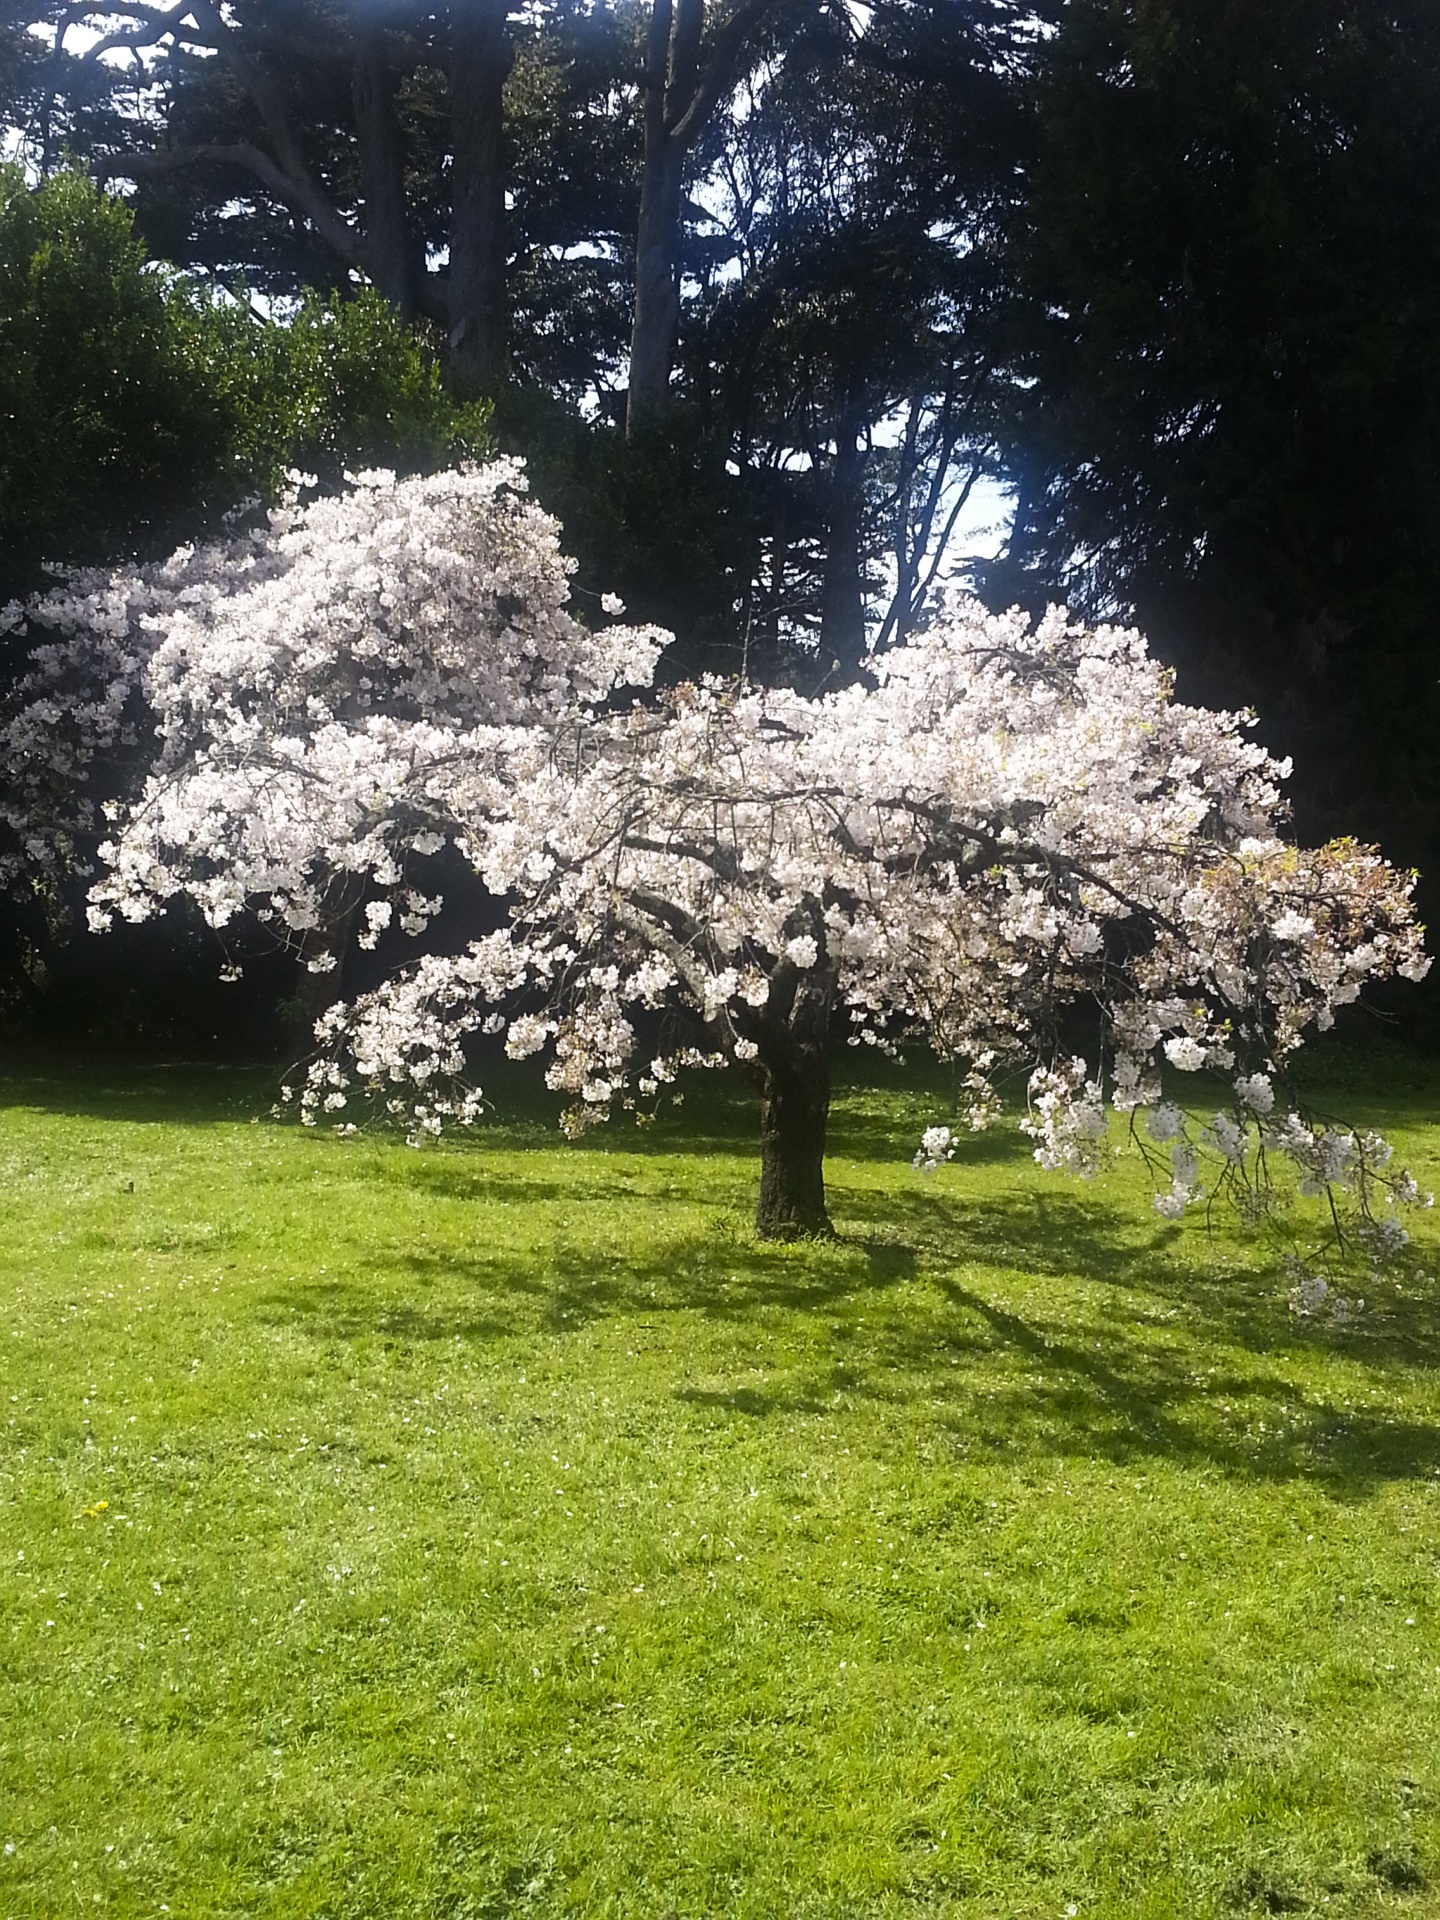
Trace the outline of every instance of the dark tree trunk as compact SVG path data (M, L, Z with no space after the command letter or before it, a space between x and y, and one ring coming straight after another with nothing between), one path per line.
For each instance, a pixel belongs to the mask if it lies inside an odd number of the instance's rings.
M679 330L679 261L684 170L689 143L678 132L678 123L693 100L705 0L652 0L644 79L644 157L636 245L636 278L626 419L626 435L632 439L658 423L664 416Z
M378 20L361 16L356 28L352 94L359 152L368 272L378 291L407 321L415 317L417 289L416 262L406 218L402 137L395 106L395 79L387 57L384 30Z
M823 668L834 660L842 680L850 677L865 656L865 624L860 568L860 541L863 500L861 457L858 446L858 429L854 417L848 413L840 424L831 482L830 522L822 591L821 626L819 640Z
M761 1176L755 1223L758 1237L790 1239L831 1233L826 1207L823 1168L830 1096L828 1063L823 1046L796 1050L796 1058L782 1069L765 1069L762 1085Z
M687 157L731 84L750 37L772 8L773 0L739 0L720 24L703 64L700 51L705 25L705 0L652 0L643 81L644 159L636 250L636 281L626 422L627 438L642 434L664 419L678 340L680 309L679 290L684 174Z
M827 1041L837 978L821 952L816 965L803 970L783 959L771 974L769 998L754 1035L760 1054L756 1064L762 1099L760 1188L755 1229L761 1238L791 1239L831 1232L825 1201L823 1169L830 1095ZM817 908L811 922L823 933Z
M449 81L453 163L449 275L449 364L461 383L473 389L493 391L503 371L507 317L503 92L513 61L513 48L505 31L509 0L453 0Z
M627 437L634 438L663 419L678 336L680 310L678 257L685 153L673 139L662 134L652 150L648 136L637 236L636 280L626 420Z
M341 999L344 964L352 942L361 903L361 889L351 880L344 878L332 886L323 923L302 933L298 947L299 965L294 993L282 1005L287 1015L285 1045L287 1058L297 1062L314 1053L314 1029L318 1019ZM329 959L335 963L327 970L311 972L310 962Z

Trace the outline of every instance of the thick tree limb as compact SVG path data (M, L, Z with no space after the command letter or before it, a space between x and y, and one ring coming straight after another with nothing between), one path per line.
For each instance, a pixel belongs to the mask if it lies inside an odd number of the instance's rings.
M368 272L367 250L360 234L342 217L308 175L298 180L261 149L250 142L208 143L161 148L149 152L118 155L107 160L103 172L106 178L125 177L137 180L167 174L204 162L234 165L248 172L286 205L309 220L322 240L347 264Z

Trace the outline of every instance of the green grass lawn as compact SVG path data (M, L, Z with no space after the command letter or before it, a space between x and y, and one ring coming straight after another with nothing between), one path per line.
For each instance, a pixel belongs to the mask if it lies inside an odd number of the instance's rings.
M0 1466L0 1913L478 1920L511 1916L977 1916L1440 1915L1440 1283L1412 1276L1343 1329L1295 1321L1264 1252L1234 1235L1165 1225L1129 1162L1089 1189L1038 1173L1013 1129L980 1138L931 1182L906 1163L935 1099L900 1085L840 1090L829 1171L837 1241L780 1248L753 1240L753 1115L715 1093L645 1136L618 1131L570 1149L531 1117L427 1153L255 1124L268 1095L256 1076L173 1072L14 1076L0 1085L0 1349L5 1441ZM1433 1081L1397 1070L1354 1076L1337 1106L1391 1129L1418 1172L1440 1185ZM1433 1234L1420 1234L1417 1265L1440 1266Z

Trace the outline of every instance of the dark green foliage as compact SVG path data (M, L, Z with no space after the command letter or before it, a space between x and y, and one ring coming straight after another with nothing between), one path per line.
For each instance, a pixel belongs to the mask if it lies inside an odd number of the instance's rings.
M1440 854L1433 744L1440 708L1440 165L1440 12L1423 0L1365 9L1340 0L1285 0L1261 10L1229 0L1151 0L1129 6L1074 0L1042 62L1036 92L1038 150L1014 284L1021 366L1035 381L1010 424L1009 446L1021 480L1021 513L1011 567L992 583L996 599L1077 594L1094 611L1133 612L1182 672L1182 690L1202 700L1259 707L1266 738L1296 757L1299 823L1307 837L1350 831L1382 840L1392 857L1434 866Z
M710 229L693 237L688 265L701 287L682 324L682 381L710 435L725 440L747 483L763 533L762 565L748 599L759 655L789 666L822 682L853 674L865 650L867 613L888 639L921 609L928 548L946 518L940 505L986 457L997 371L997 215L1013 190L1023 124L1007 74L1015 48L1014 12L1000 0L934 6L923 0L881 0L858 39L838 15L791 36L761 83L742 92L738 109L715 134ZM887 616L886 573L899 589Z
M490 447L488 403L458 403L445 389L436 352L374 293L306 298L286 325L147 263L126 206L102 195L78 172L64 171L32 191L12 168L0 177L0 601L44 584L44 563L87 564L156 556L213 530L232 508L275 498L293 468L335 487L346 470L378 465L414 473L485 453ZM215 943L173 920L102 942L87 938L57 946L56 927L72 915L18 895L0 903L0 1021L36 1032L61 1031L207 1047L219 1039L250 1051L267 1046L276 975L263 973L270 999L215 986ZM25 669L24 647L12 641L0 654L0 687ZM84 883L77 879L69 906L78 907Z
M335 485L346 468L379 464L413 472L486 451L488 409L448 397L435 353L374 294L305 298L290 324L278 324L147 261L127 208L69 169L31 190L14 168L0 173L0 588L10 594L35 584L42 562L85 564L160 553L215 526L223 513L250 498L273 498L289 467L300 467Z
M688 415L678 418L672 431L628 442L614 422L579 420L571 409L532 390L510 389L497 403L496 426L501 442L527 458L534 496L563 524L563 547L579 561L573 592L582 619L603 592L616 592L625 600L629 617L670 626L680 642L662 661L662 674L739 673L745 665L745 599L759 548L754 502L743 481L725 468L725 446L708 441Z
M186 312L177 326L177 302L161 273L149 271L124 206L100 196L80 173L62 172L31 192L17 168L0 172L0 585L9 590L28 583L43 560L102 561L135 547L153 547L176 524L223 503L228 433L224 401L196 374L197 329Z
M370 289L347 296L308 294L288 324L264 323L243 308L211 306L191 313L206 377L223 398L233 424L235 468L262 497L278 490L289 467L314 472L321 486L336 487L347 470L379 465L405 473L430 471L458 460L484 457L491 445L488 402L460 402L447 392L435 352Z
M888 569L876 563L893 547L900 586L920 610L938 504L983 440L995 209L1014 188L1014 73L1031 17L1011 0L881 0L859 20L807 2L738 9L750 19L686 147L676 258L682 312L673 386L653 399L652 448L635 460L605 452L583 417L625 418L644 145L639 84L652 0L545 0L506 28L513 61L503 94L505 365L523 415L563 400L583 466L618 487L622 500L592 502L583 485L551 499L584 540L589 526L658 569L629 594L693 637L695 659L741 658L768 675L853 673ZM373 224L365 167L384 172L378 134L360 123L357 89L374 16L357 4L325 9L308 0L247 0L177 39L147 11L113 29L123 44L149 47L160 120L139 118L127 83L72 39L45 79L34 60L8 80L38 165L52 160L56 130L104 177L133 180L137 227L167 259L276 293L327 292L364 274L402 307L445 316L457 228L454 9L387 8L379 50L394 114L389 156L414 281ZM726 0L704 0L700 65L738 10ZM457 378L466 337L445 320ZM650 527L634 517L653 498L663 511ZM739 529L713 524L740 510Z

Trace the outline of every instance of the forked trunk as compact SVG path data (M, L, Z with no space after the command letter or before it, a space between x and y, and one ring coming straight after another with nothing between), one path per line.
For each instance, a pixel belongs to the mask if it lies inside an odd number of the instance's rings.
M828 1065L823 1047L797 1049L793 1062L782 1071L765 1070L762 1087L761 1176L755 1223L758 1237L788 1240L832 1232L826 1209L823 1168L830 1094Z

